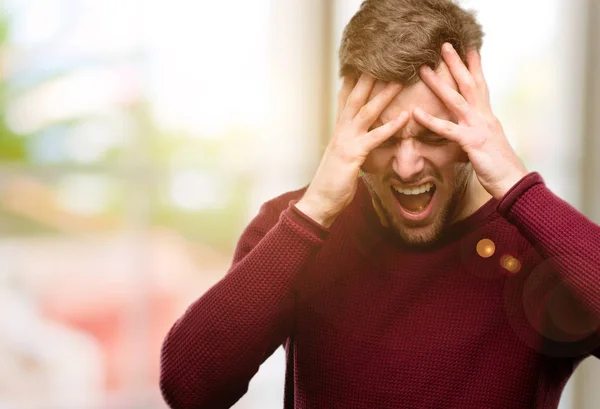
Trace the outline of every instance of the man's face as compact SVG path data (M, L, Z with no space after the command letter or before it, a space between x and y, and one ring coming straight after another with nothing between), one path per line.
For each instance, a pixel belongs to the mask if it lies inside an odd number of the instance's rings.
M375 206L387 225L395 230L401 239L412 245L426 245L435 242L441 235L445 226L451 223L457 212L466 202L465 192L472 173L472 168L467 156L458 145L430 132L412 118L412 109L418 107L439 118L456 122L456 118L448 110L444 104L426 84L420 81L416 84L402 89L374 124L373 129L397 117L403 111L411 112L411 117L407 125L388 141L371 152L362 167L365 181L371 193ZM428 192L417 195L407 195L393 188L420 186L429 181L436 186ZM447 67L443 63L438 71L442 74L444 79L456 89L458 88ZM369 100L382 90L386 83L377 81Z

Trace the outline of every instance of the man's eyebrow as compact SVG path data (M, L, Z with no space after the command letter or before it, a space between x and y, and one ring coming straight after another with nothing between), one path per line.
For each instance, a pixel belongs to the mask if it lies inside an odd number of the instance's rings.
M428 136L435 135L435 132L431 130L426 128L423 128L414 134L415 137L420 138Z
M426 128L422 128L416 132L413 136L417 138L421 138L433 135L436 133ZM369 128L369 132L377 128L378 127L383 125L383 123L379 120L378 120L372 124ZM389 138L398 138L398 134L397 133L393 135Z
M434 134L436 133L429 129L425 128L418 130L414 135L413 133L413 137L419 139L419 138L423 138L427 136L436 135ZM369 128L369 132L376 128L377 128L383 125L380 120L372 124ZM395 135L390 136L390 138L399 138L398 133L393 134Z

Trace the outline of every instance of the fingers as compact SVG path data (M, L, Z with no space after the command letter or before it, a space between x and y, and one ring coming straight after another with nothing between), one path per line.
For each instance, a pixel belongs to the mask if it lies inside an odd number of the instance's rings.
M461 121L467 118L470 112L470 105L464 97L447 83L440 78L429 66L423 66L420 70L420 74L421 78L434 92L444 103L452 113L453 112Z
M352 121L360 110L367 102L372 89L375 83L375 79L367 74L363 73L358 82L348 97L340 118L341 121Z
M470 72L478 86L487 86L484 76L481 61L481 56L477 50L468 50L467 53L467 61Z
M369 132L364 136L365 140L367 152L370 152L398 132L398 130L406 126L410 118L408 111L403 111L397 118L381 126L376 128Z
M477 85L471 73L464 64L459 55L450 43L445 43L442 48L442 56L459 87L460 92L469 103L475 103L477 95Z
M469 50L467 53L467 62L471 73L477 86L480 91L480 98L482 98L484 104L489 104L489 90L483 72L481 60L481 56L477 50Z
M336 118L336 123L338 123L340 119L345 106L347 102L349 96L352 91L353 87L352 80L346 76L343 80L342 86L338 94L338 104Z
M459 145L463 146L459 125L456 124L450 121L439 119L427 113L418 107L413 110L413 118L422 125L433 132L452 141L459 143Z
M385 109L400 91L402 90L403 86L398 83L388 83L382 91L378 93L375 97L360 109L354 120L354 125L357 129L367 131L371 126L380 116Z

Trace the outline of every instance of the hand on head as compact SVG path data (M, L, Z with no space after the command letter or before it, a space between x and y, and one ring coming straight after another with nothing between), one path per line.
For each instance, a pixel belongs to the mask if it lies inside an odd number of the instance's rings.
M468 156L481 185L496 199L501 199L509 189L528 173L525 167L510 144L499 121L493 114L490 103L488 87L483 74L480 53L475 50L468 50L467 55L468 68L450 43L445 43L442 48L442 59L459 88L450 87L443 79L441 74L425 66L421 68L420 75L423 81L444 103L458 120L454 122L439 118L416 106L411 115L421 124L437 134L457 143Z
M457 53L449 44L445 44L442 52L443 60L436 71L425 66L420 69L420 76L423 81L405 88L399 83L377 81L369 74L362 74L356 83L345 77L339 94L335 130L315 175L304 196L297 204L298 208L323 225L329 226L339 214L352 200L356 191L359 171L370 152L394 135L412 120L442 137L457 143L467 155L482 185L490 194L499 199L527 172L506 138L499 122L492 113L489 101L489 92L483 75L479 53L475 50L467 53L469 68L465 66Z
M303 212L325 226L329 226L339 214L353 199L357 186L359 170L370 152L405 126L409 118L408 112L402 112L395 118L380 126L369 130L392 100L402 89L402 85L397 83L388 83L373 99L369 99L376 81L373 77L363 73L355 86L350 79L345 78L338 96L338 107L335 130L315 175L304 196L296 205Z

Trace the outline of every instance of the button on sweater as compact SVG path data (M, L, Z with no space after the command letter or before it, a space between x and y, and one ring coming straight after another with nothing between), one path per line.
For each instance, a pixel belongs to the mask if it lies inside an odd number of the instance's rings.
M240 237L229 272L189 307L169 331L162 348L160 386L165 400L173 409L230 408L247 390L249 382L264 361L282 344L287 352L285 399L281 407L300 409L348 408L471 408L492 409L521 408L556 409L564 386L578 364L590 354L600 358L600 227L550 191L540 174L534 171L519 181L501 200L491 199L468 217L448 227L437 244L419 248L406 245L380 223L367 188L361 179L354 200L329 228L324 228L294 207L306 189L289 192L265 203Z

